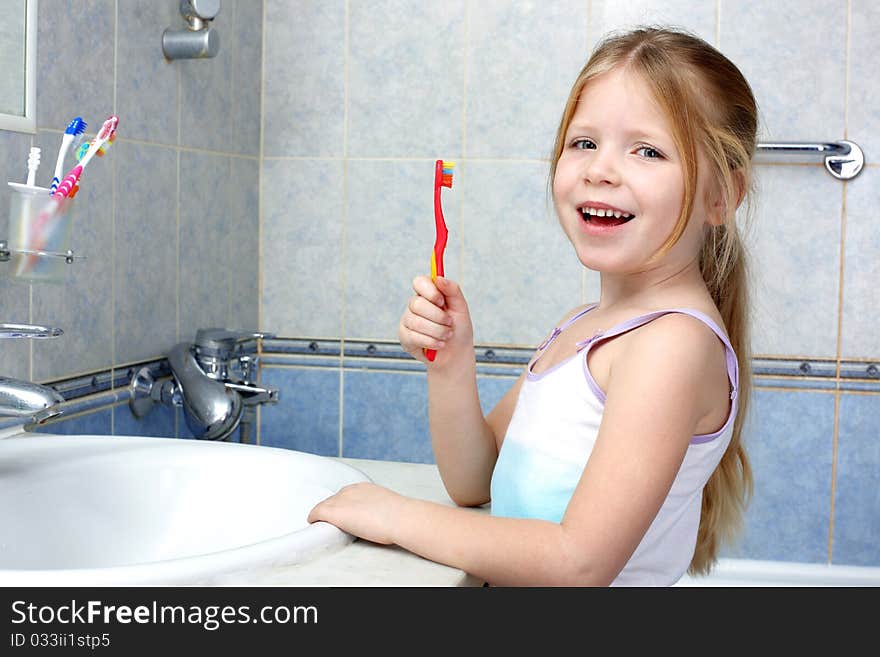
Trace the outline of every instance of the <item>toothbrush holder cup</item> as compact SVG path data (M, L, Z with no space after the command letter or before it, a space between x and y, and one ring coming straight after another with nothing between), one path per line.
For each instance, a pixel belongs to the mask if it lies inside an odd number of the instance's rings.
M7 241L10 254L10 280L28 283L60 283L64 281L67 270L67 261L64 256L69 250L72 221L72 198L56 199L51 198L49 189L9 182L11 197L9 206L8 237Z

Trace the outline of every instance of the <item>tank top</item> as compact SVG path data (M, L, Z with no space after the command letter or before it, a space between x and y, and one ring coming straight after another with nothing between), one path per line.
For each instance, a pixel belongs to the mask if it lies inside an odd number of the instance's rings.
M491 515L507 517L543 519L560 523L595 443L604 409L605 395L593 378L588 367L588 354L594 346L670 313L684 313L707 325L725 345L731 404L726 422L718 432L693 436L667 497L639 545L611 586L671 586L686 572L694 552L701 510L702 490L724 453L731 438L737 407L738 365L735 353L726 335L710 317L695 309L675 308L656 311L630 319L577 344L577 354L539 374L533 372L534 365L549 345L571 324L598 305L594 303L557 328L538 348L529 365L491 479Z

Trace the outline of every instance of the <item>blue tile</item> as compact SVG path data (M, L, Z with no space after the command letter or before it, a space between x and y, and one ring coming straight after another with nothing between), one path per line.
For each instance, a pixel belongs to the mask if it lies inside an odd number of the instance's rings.
M477 376L478 393L480 398L481 406L484 415L488 414L507 392L516 381L517 377Z
M466 157L478 157L546 159L551 152L556 132L571 86L588 57L587 38L589 4L578 0L557 0L553 2L468 2L467 76L466 103Z
M196 440L195 436L189 428L186 422L185 413L181 408L175 409L175 413L177 432L177 437L183 439L189 439Z
M760 109L761 140L784 141L837 139L844 135L846 47L829 48L829 43L845 45L847 41L847 3L822 0L780 0L770 3L759 0L740 0L736 2L720 2L720 49L738 65L751 85Z
M265 160L263 164L262 189L262 224L260 237L262 252L262 324L264 329L280 336L339 336L341 329L342 295L343 165L342 161L306 160Z
M768 165L757 167L758 191L751 231L746 231L746 246L750 255L752 304L752 348L754 353L792 356L835 357L837 344L842 194L840 183L819 167ZM804 222L802 217L810 215L811 221Z
M225 326L256 331L259 327L259 218L259 163L256 159L232 158L232 174L229 182L230 202L229 214L228 257L233 266L229 270L229 312Z
M849 96L847 106L847 126L849 139L858 144L866 154L869 162L877 163L877 155L880 151L880 108L875 100L880 92L880 78L877 74L876 60L877 42L877 35L880 30L880 13L874 0L851 0L851 36L849 60L850 76L848 87Z
M180 156L179 249L180 284L179 293L180 312L179 319L179 335L182 340L192 340L198 328L225 327L229 315L229 278L235 275L229 259L229 236L231 228L229 196L230 158L213 154L181 152Z
M0 158L0 225L0 239L7 239L8 221L10 202L10 191L5 181L19 182L24 183L27 176L27 168L26 164L31 143L31 136L7 131L0 131L0 150L5 156ZM0 322L7 323L30 323L30 303L29 298L31 286L10 277L9 265L0 263L0 296L3 300L3 309ZM2 375L10 377L30 380L30 351L33 341L25 339L0 339L0 360L3 364Z
M35 432L64 435L111 435L112 408L106 408L101 410L70 418L63 418L56 422L33 429Z
M180 146L196 148L227 153L234 151L230 134L236 128L232 122L235 117L235 104L233 99L238 90L233 89L233 73L236 54L234 48L234 8L223 3L220 12L211 23L220 36L220 47L216 57L208 59L179 59L169 64L180 72ZM182 21L177 21L174 25L185 29Z
M93 135L102 122L113 112L114 91L115 11L115 0L84 0L77 3L75 8L59 8L56 3L46 2L40 3L38 8L37 67L37 126L63 131L73 117L80 115L89 123L89 132Z
M435 237L433 202L434 160L415 161L354 161L349 163L347 171L348 202L345 237L345 338L397 340L399 319L413 293L411 283L414 276L430 274L430 256ZM443 212L450 232L444 259L446 277L459 281L459 251L462 238L459 207L461 200L458 190L463 178L457 170L453 190L442 190Z
M265 156L334 156L343 154L343 134L345 99L345 23L346 3L341 0L307 0L295 3L268 0L266 4L264 42L265 58L263 143Z
M147 2L140 0L119 0L117 6L118 26L117 63L117 112L120 117L120 134L126 138L168 144L177 144L179 111L178 94L179 68L163 58L161 48L161 34L166 29L184 29L177 3Z
M233 10L234 18L230 38L227 42L233 51L232 74L231 117L226 119L230 129L226 131L228 144L223 150L257 156L260 150L261 101L263 36L263 2L259 0L235 0L235 4L230 8L223 4L224 11Z
M467 162L464 166L463 186L459 191L464 210L460 282L472 316L475 340L478 344L537 345L569 310L583 303L583 267L560 226L554 210L550 207L547 190L548 164L540 162Z
M117 199L116 203L114 280L115 286L115 365L162 356L177 342L178 269L177 180L178 154L170 148L122 142L113 147L112 156L117 168ZM137 184L149 170L149 185Z
M142 418L135 417L127 403L113 406L113 435L126 436L176 437L175 421L175 409L161 404L156 404L150 412Z
M869 566L880 566L880 487L880 443L877 439L880 434L880 395L843 394L840 403L838 450L834 513L834 534L832 546L832 559L833 563Z
M877 327L878 285L880 278L880 232L877 228L876 208L880 202L880 169L870 168L862 171L857 178L846 184L846 228L843 277L844 281L841 338L841 354L842 358L865 359L880 359L880 344Z
M685 28L711 44L715 44L716 20L716 2L695 2L691 0L631 0L627 2L620 2L605 0L594 0L591 4L591 37L594 42L610 31L630 29L640 25L673 25Z
M427 387L425 374L411 374L344 370L343 456L347 457L425 463L434 463L430 440L427 409Z
M754 496L746 513L745 528L740 546L724 548L721 555L756 559L824 563L828 558L831 476L834 416L834 395L825 393L754 390L744 441L754 474Z
M32 287L33 323L60 327L65 333L58 338L34 344L34 379L41 381L105 369L113 365L112 350L107 348L113 338L112 292L113 254L113 226L112 195L114 162L107 158L120 156L115 149L107 157L93 160L84 176L80 191L71 205L65 220L71 222L69 248L86 258L64 266L65 271L63 283L56 285L37 284ZM60 134L41 132L36 137L37 143L49 157L43 156L43 184L50 184L55 159L61 139ZM66 166L71 167L74 159L67 157Z
M260 445L287 448L322 455L339 456L339 383L340 371L336 369L310 368L276 368L262 367L260 382L264 385L278 387L280 391L280 401L276 404L263 405L261 412Z
M368 3L348 3L349 46L348 61L348 154L362 157L419 157L452 159L461 155L464 66L464 1L446 0L442 3L416 3L397 0L374 0ZM524 72L517 62L517 73Z

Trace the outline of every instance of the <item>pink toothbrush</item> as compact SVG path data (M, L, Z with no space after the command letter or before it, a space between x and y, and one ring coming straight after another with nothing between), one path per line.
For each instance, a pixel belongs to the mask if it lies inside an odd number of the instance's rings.
M117 116L111 115L104 123L96 138L92 141L90 146L84 157L80 161L63 179L54 193L52 198L66 198L80 178L83 171L89 162L100 149L107 142L114 136L119 120Z

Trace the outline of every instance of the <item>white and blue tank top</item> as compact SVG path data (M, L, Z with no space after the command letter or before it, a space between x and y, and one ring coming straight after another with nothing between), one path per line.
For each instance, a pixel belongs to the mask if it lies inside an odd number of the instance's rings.
M530 362L496 463L491 482L491 513L496 516L543 519L560 523L594 446L603 414L605 395L595 381L588 367L588 354L594 346L670 313L684 313L707 325L725 345L731 404L727 420L719 431L693 437L667 498L639 545L612 585L672 585L686 572L695 548L701 510L702 490L724 453L730 440L737 409L738 367L736 355L726 335L710 317L694 309L676 308L656 311L630 319L577 344L577 354L539 374L533 372L534 365L549 345L570 325L598 305L594 303L553 331Z

